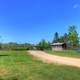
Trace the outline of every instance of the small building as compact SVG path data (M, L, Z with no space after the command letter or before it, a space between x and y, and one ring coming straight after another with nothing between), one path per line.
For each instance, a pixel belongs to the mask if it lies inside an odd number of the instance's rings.
M66 49L67 47L66 43L53 43L52 45L51 43L52 50L59 51Z

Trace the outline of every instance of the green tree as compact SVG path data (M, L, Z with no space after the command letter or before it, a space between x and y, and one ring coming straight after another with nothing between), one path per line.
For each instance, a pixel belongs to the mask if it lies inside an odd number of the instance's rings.
M78 34L76 28L76 26L75 25L71 25L70 27L69 25L68 34L68 39L72 47L77 46L78 46L79 42Z
M66 44L68 41L68 34L66 32L63 37L63 40Z
M59 37L58 42L65 43L69 42L68 41L68 34L66 32L64 35Z
M58 40L58 42L59 42L63 43L64 41L64 36L60 36Z
M41 40L37 46L37 49L42 50L51 49L50 42L46 42L43 38L43 40Z
M52 43L56 43L59 42L59 35L57 31L54 35L54 38Z

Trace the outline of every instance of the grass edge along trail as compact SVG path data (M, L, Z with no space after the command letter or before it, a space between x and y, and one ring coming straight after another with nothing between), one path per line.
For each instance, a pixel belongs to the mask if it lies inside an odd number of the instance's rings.
M50 64L44 63L40 61L35 59L34 57L30 56L29 55L27 52L28 51L0 51L0 80L80 80L80 68L78 68L67 66L60 65L54 64Z
M70 50L57 51L47 50L44 51L50 54L61 56L68 57L80 58L80 51Z

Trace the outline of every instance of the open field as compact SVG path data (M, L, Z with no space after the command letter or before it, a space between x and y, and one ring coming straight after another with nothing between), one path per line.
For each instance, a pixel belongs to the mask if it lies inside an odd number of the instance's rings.
M58 51L46 50L47 53L57 55L62 56L73 57L80 58L80 52L79 51L69 50Z
M47 64L35 59L35 58L32 57L28 55L26 51L0 51L0 80L80 80L80 68L71 67L67 66L65 66L54 64Z

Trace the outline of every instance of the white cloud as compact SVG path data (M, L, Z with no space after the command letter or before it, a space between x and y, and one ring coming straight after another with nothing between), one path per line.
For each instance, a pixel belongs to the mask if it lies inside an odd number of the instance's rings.
M79 4L75 4L74 3L73 8L80 8L80 5Z

